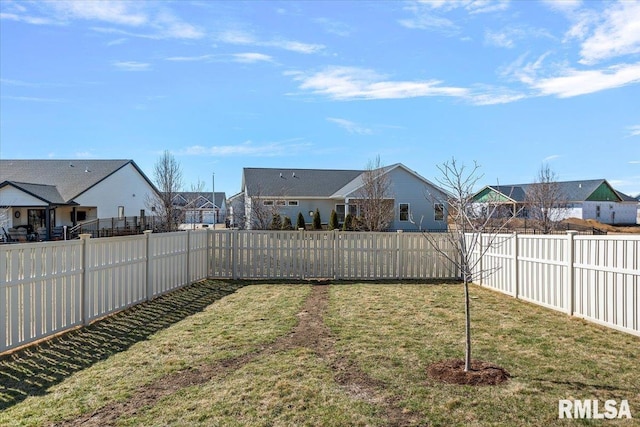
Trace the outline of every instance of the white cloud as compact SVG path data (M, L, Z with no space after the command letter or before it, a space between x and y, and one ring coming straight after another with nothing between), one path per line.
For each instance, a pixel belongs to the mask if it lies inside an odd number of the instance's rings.
M298 72L289 72L284 74L292 76L295 80L300 82L300 89L305 90L337 100L376 99L390 99L432 96L443 96L464 97L468 95L468 90L463 88L442 86L440 81L435 80L421 81L391 81L371 70L353 67L330 67L322 71L309 74Z
M183 62L192 62L207 61L211 60L215 58L215 55L207 54L203 55L195 56L179 56L163 58L168 61Z
M247 63L268 62L272 62L273 60L271 56L259 53L248 52L244 53L233 54L232 56L236 62Z
M8 99L12 100L29 102L48 103L57 103L66 102L64 99L52 98L33 97L19 96L5 96L1 97L4 99Z
M636 125L628 127L630 134L629 132L629 136L640 136L640 125Z
M330 19L324 18L318 18L314 21L321 25L327 33L333 34L342 37L346 37L350 35L353 31L352 27L345 23Z
M555 95L561 98L577 96L614 88L636 83L640 83L640 63L619 65L599 70L577 70L569 68L565 70L556 77L543 78L530 81L531 86L536 89L543 95Z
M150 70L151 65L147 63L143 63L134 61L116 61L112 64L117 68L124 71L146 71Z
M259 40L251 34L247 32L239 30L229 30L219 33L217 39L221 42L240 45L249 45L266 47L270 47L306 54L310 54L318 52L324 49L326 46L319 44L312 44L282 39L266 40Z
M144 12L136 7L132 7L135 3L105 0L99 1L87 1L57 0L57 1L45 3L57 12L60 18L74 19L95 20L130 26L140 26L146 24L150 18Z
M111 0L89 1L63 0L29 3L30 10L25 7L13 10L13 13L3 13L1 18L16 20L33 24L54 24L63 25L75 20L80 20L106 23L114 26L116 28L92 28L97 31L119 33L137 37L141 37L153 39L172 38L187 39L196 39L204 37L204 32L197 27L183 21L175 15L161 3L134 2ZM120 27L137 28L140 32L136 33L124 31Z
M205 147L200 145L190 146L178 152L179 155L194 156L219 156L223 157L238 156L271 157L297 154L301 151L310 148L311 144L307 142L301 142L297 139L288 140L288 141L265 143L266 144L256 144L251 141L247 141L241 144L235 145L226 145Z
M561 157L560 155L555 154L553 155L548 156L543 159L543 163L544 161L545 163L550 161L555 160Z
M470 14L476 14L498 12L508 9L509 5L509 0L501 0L497 1L485 0L459 0L455 1L447 0L422 0L409 3L404 9L408 11L414 16L399 20L399 24L410 29L428 29L446 32L455 33L459 31L460 27L451 20L442 15L457 9L461 9Z
M591 64L596 63L602 60L640 52L640 2L634 1L621 1L613 5L604 11L602 20L596 27L592 36L588 37L582 44L581 53L582 58L580 62L586 64Z
M354 122L345 119L335 118L328 117L327 120L338 125L344 129L350 134L369 135L374 132L370 129L362 126Z
M505 32L494 32L488 29L485 33L485 43L489 45L500 47L509 48L513 48L515 45L512 35Z

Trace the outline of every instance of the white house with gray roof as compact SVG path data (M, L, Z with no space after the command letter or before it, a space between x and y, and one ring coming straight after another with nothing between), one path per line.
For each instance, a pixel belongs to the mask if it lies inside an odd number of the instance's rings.
M241 191L230 198L229 216L234 225L249 229L255 227L252 220L255 216L252 211L256 203L276 209L281 215L290 217L295 226L298 213L302 213L307 224L312 223L314 213L317 209L324 224L328 223L332 209L336 211L340 224L344 221L346 214L358 215L356 201L363 184L364 170L250 168L243 168ZM398 163L393 165L381 168L389 183L389 196L394 205L395 216L388 228L392 230L447 230L447 207L442 201L447 199L445 192L440 188L404 165Z
M155 187L133 160L0 160L0 208L4 214L1 226L7 228L23 226L34 230L43 226L49 230L57 226L70 226L92 219L131 216L139 216L145 213L147 199L157 194Z

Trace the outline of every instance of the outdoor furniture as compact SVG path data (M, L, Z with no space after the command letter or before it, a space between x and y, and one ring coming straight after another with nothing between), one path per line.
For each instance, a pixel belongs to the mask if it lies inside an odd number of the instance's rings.
M10 241L17 242L27 242L28 240L28 233L26 228L13 228L13 227L8 229L9 237L10 237Z

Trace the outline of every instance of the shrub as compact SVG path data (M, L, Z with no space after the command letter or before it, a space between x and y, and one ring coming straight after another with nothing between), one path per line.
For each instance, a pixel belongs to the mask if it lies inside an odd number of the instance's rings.
M293 227L291 219L289 216L284 216L284 218L282 226L282 230L293 230Z
M316 230L321 230L322 228L321 220L320 215L319 209L316 209L316 210L313 217L313 229Z
M296 228L299 229L306 229L305 220L303 215L300 211L298 214Z
M353 218L351 214L350 213L346 215L345 220L343 224L343 231L352 231L353 229Z
M274 212L272 219L270 227L271 230L280 230L282 227L282 220L279 214L275 213Z
M329 226L329 230L334 230L339 228L339 224L337 214L335 210L332 210L330 216Z

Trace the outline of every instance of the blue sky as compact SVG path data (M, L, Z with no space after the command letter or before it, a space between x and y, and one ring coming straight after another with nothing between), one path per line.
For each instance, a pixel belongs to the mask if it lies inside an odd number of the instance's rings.
M149 177L162 151L169 150L181 164L186 190L202 181L209 192L215 172L215 189L231 195L240 190L242 167L363 169L378 156L383 164L402 163L432 181L438 177L437 165L452 158L467 164L478 162L484 175L479 184L511 184L531 182L542 165L547 163L561 180L604 178L630 196L640 193L640 2L548 1L357 1L252 2L210 1L0 1L0 157L4 159L133 159Z

